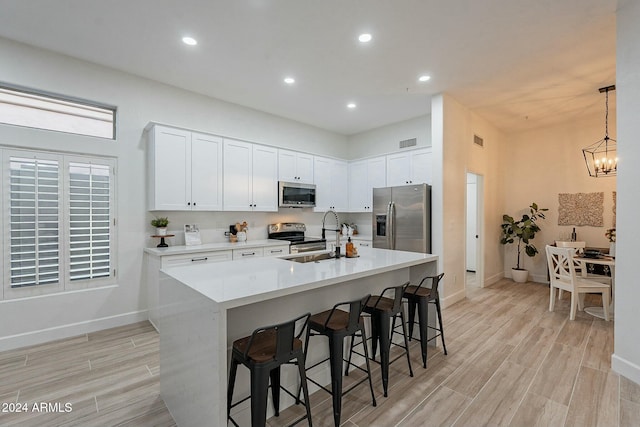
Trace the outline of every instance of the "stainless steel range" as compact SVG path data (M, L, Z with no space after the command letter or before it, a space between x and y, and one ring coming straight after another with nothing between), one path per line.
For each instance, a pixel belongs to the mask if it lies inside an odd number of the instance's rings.
M290 248L290 252L293 253L307 252L326 249L326 240L318 237L305 237L306 227L304 223L279 223L268 225L268 238L271 239L285 240L291 242Z

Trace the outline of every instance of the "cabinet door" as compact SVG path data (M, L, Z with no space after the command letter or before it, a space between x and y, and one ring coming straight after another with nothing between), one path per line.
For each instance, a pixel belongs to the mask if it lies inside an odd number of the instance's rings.
M432 184L432 154L430 149L426 150L417 150L412 152L411 161L411 179L412 183L423 183Z
M381 157L375 158L367 160L367 170L368 184L366 189L365 212L372 212L373 198L373 188L379 188L386 187L386 157Z
M388 155L386 164L387 166L386 181L388 186L397 186L409 184L411 177L411 158L410 153L397 153L399 154Z
M280 181L291 182L297 182L296 157L296 152L287 150L279 150L278 155L278 178Z
M347 162L339 160L334 160L331 170L331 185L332 205L334 210L338 212L349 212L348 196L349 194L348 177L348 167Z
M255 248L239 249L233 249L233 260L243 259L257 257L264 257L264 248L260 247L253 247Z
M265 257L274 256L278 256L285 255L289 254L289 245L280 245L282 246L268 247L264 248L264 255Z
M278 211L278 150L274 148L260 145L253 145L253 162L252 184L253 196L252 198L253 210L258 211Z
M296 160L296 165L298 180L298 182L309 184L314 184L314 156L310 154L302 153L297 153Z
M187 205L190 194L190 159L189 155L191 132L156 125L151 132L153 133L149 148L150 193L149 198L149 210L189 210L191 206Z
M248 211L252 210L252 169L253 145L245 142L230 140L224 140L224 174L223 208L227 211Z
M349 212L366 212L365 205L366 207L368 198L367 193L368 182L367 175L367 160L350 163L348 166L348 181L349 193L348 191Z
M331 208L332 204L332 196L333 190L331 186L332 182L331 173L332 175L332 165L333 161L332 159L316 156L314 160L314 176L313 180L316 186L316 205L313 211L320 212L324 212Z
M192 210L206 210L211 211L222 210L222 160L223 144L221 138L208 135L192 133L191 150L191 206Z

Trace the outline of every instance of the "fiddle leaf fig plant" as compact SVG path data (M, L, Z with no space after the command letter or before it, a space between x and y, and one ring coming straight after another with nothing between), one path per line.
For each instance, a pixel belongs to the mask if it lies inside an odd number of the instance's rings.
M522 246L524 246L525 253L530 257L534 257L539 251L531 241L534 239L536 233L541 230L537 223L538 220L545 218L544 212L549 210L545 208L541 208L534 202L529 207L529 214L524 214L521 219L517 220L506 214L503 215L503 222L501 225L502 233L500 243L504 245L517 242L517 261L516 270L523 270L520 265Z

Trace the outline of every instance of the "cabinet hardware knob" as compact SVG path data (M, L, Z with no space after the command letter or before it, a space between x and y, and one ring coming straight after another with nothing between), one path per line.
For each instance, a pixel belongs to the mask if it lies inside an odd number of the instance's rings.
M191 204L191 202L188 202L188 206L192 205Z

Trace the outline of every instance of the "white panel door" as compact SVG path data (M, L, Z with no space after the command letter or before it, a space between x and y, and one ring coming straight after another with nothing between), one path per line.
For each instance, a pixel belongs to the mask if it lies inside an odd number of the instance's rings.
M426 149L424 150L416 150L411 153L411 183L423 183L432 184L432 154L430 149Z
M410 153L400 153L387 156L387 181L386 179L387 186L397 186L410 184L411 168L411 164Z
M368 194L368 188L367 165L367 160L349 163L348 168L348 194L349 212L366 212L365 206L367 206Z
M278 150L274 148L260 145L253 145L253 181L252 185L253 193L252 211L278 211Z
M349 194L348 179L348 166L347 162L339 160L334 160L331 170L331 186L333 198L332 206L336 212L349 212L348 196Z
M191 132L159 126L153 126L153 158L149 160L153 163L154 173L152 186L153 196L150 200L154 201L148 209L153 210L191 210L188 204L190 196L190 144Z
M252 210L252 167L253 145L245 142L230 140L224 140L224 175L223 207L225 211L248 211Z
M298 178L298 182L309 184L314 184L314 156L310 154L302 153L297 153L296 164L297 174Z
M221 138L208 135L192 133L191 152L191 206L192 210L204 210L211 211L222 210L222 165L223 143Z
M316 186L316 205L313 211L320 212L324 212L331 208L333 200L332 196L334 192L332 188L332 169L333 159L316 156L314 160L314 176L313 180Z
M280 181L291 182L297 182L296 156L296 152L287 150L279 150L278 155L278 178Z

